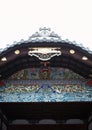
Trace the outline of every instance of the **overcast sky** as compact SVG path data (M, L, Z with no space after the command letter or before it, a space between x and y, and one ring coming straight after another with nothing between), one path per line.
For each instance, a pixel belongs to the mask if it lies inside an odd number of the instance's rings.
M85 47L89 47L92 51L92 0L0 0L0 48L5 47L5 44L12 44L14 40L15 41L20 41L20 39L22 39L27 40L29 36L30 36L37 31L38 31L40 27L50 27L52 31L53 31L59 35L60 35L62 39L68 39L71 41L75 41L78 43L82 43Z

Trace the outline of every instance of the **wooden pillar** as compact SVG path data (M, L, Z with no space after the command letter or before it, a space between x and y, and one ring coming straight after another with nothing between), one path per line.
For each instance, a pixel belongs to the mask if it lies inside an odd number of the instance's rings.
M92 111L91 113L88 120L88 130L92 130Z
M0 109L0 130L7 130L8 126L8 122L6 117ZM6 128L5 129L5 127L6 127Z

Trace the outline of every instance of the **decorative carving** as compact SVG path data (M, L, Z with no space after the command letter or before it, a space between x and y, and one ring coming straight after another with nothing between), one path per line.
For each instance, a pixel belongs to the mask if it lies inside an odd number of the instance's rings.
M61 55L61 53L60 48L54 48L56 47L52 48L51 47L47 48L45 47L43 48L39 47L37 48L30 48L30 52L29 50L28 55L37 57L38 58L43 61L46 61L51 59L52 57Z

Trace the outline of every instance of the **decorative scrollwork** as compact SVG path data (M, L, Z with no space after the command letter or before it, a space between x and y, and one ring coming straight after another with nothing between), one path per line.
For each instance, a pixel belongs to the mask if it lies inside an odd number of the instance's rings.
M61 55L61 51L60 48L41 48L37 47L39 48L30 48L30 52L29 50L28 55L37 57L38 58L40 59L38 60L46 61L51 59L52 57Z

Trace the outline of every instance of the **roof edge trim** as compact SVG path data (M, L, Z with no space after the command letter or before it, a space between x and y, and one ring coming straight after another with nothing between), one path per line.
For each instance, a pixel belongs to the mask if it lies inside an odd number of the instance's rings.
M88 52L90 54L92 54L92 50L90 50L87 46L87 48L82 45L84 44L79 44L75 41L72 41L72 42L68 39L63 40L62 38L61 40L61 37L53 31L52 32L50 28L43 27L45 28L39 28L39 31L34 33L33 35L28 38L28 40L21 39L19 42L15 41L14 40L13 44L6 44L6 48L0 48L0 54L5 51L9 49L7 48L14 47L16 45L21 45L19 44L25 43L25 44L29 42L33 43L38 42L52 42L57 43L58 42L62 44L62 43L66 43L76 45L74 46L80 47L84 50Z

